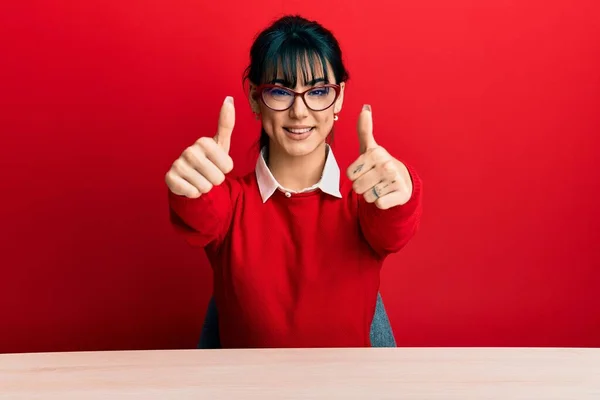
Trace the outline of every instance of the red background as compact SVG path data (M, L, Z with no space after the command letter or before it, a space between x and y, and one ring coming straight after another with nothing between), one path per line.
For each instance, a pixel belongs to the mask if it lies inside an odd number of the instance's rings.
M259 128L243 95L241 76L254 35L283 12L300 12L329 26L340 39L351 75L334 147L343 169L357 156L356 119L362 103L373 105L376 139L392 153L416 166L425 183L425 211L420 232L404 251L385 263L382 292L400 346L600 346L600 247L597 242L600 198L600 7L596 0L524 1L302 1L116 1L7 2L1 13L1 201L0 352L118 349L187 348L195 346L210 293L210 272L205 259L174 235L168 223L164 174L177 155L200 135L213 135L220 105L226 94L235 96L238 116L231 149L239 174L253 167Z

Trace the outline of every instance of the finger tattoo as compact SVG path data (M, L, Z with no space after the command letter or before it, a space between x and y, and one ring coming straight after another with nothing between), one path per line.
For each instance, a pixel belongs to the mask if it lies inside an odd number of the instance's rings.
M364 165L365 164L361 164L357 166L353 172L353 174L356 174L361 171Z

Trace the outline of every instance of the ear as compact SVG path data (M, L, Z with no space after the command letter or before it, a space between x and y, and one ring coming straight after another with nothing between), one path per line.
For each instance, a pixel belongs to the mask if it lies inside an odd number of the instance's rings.
M337 114L341 112L344 98L345 82L341 82L340 85L340 93L334 105L334 113Z
M249 98L249 102L253 113L258 114L260 114L260 106L256 97L256 88L257 86L251 83L249 85L249 95L248 93Z

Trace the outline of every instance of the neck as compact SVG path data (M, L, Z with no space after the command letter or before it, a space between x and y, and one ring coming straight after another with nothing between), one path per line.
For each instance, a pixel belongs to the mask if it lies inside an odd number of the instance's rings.
M321 179L326 159L326 144L324 143L316 148L314 151L307 155L295 157L285 153L271 143L269 147L268 164L270 170L277 182L284 187L293 190L301 190L309 187L317 183Z

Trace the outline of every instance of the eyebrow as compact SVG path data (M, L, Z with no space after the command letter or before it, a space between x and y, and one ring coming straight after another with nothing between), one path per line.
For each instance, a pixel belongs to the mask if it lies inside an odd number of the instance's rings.
M325 78L315 78L310 81L306 82L306 86L312 86L320 82L326 82ZM270 82L273 84L279 83L285 86L290 86L287 84L291 83L283 79L275 79Z

